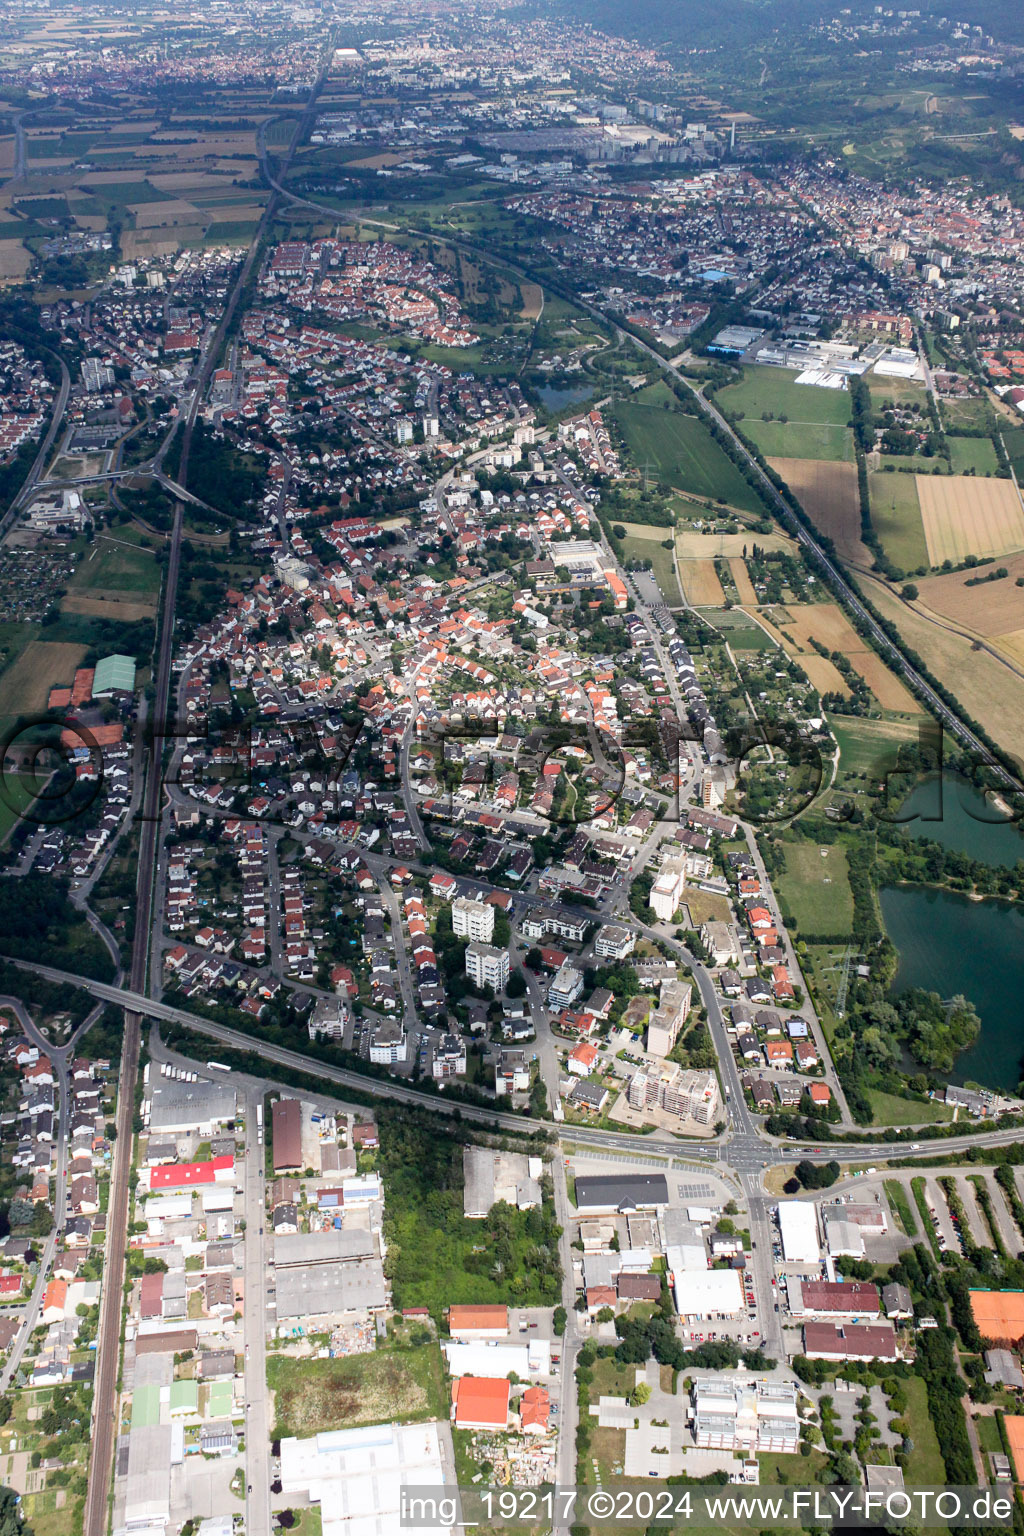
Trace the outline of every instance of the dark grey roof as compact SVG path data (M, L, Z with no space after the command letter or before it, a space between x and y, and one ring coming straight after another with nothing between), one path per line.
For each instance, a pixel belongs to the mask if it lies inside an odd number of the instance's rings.
M669 1194L667 1180L664 1174L620 1175L577 1177L575 1183L577 1208L621 1210L651 1208L669 1205Z

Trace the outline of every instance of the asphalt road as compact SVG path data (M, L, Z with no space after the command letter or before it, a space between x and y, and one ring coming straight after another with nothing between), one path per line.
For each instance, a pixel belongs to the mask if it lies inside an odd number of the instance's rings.
M624 1153L646 1160L673 1160L683 1165L698 1160L721 1161L733 1167L733 1147L743 1152L757 1143L763 1147L762 1167L789 1164L800 1157L863 1164L908 1158L911 1149L904 1143L830 1143L816 1148L789 1141L778 1142L741 1129L716 1141L695 1143L680 1139L662 1140L581 1126L558 1126L554 1122L500 1112L413 1088L392 1078L378 1078L334 1066L296 1051L272 1044L132 990L24 959L11 959L14 964L53 981L81 987L97 999L131 1009L150 1018L172 1022L237 1049L256 1053L266 1061L293 1068L332 1084L444 1114L456 1113L463 1119L526 1134L537 1131L556 1136L565 1144ZM1011 1145L1021 1141L1019 1127L921 1142L920 1157L964 1151L971 1147Z
M66 1216L67 1175L69 1135L68 1063L73 1053L74 1038L61 1047L55 1047L39 1030L19 999L4 996L0 1003L14 1012L25 1035L52 1062L59 1097L54 1122L54 1139L57 1156L53 1227L43 1246L31 1295L23 1315L21 1328L10 1349L0 1377L0 1392L6 1392L18 1372L25 1349L38 1322L53 1260L63 1235ZM90 1020L96 1016L93 1009Z

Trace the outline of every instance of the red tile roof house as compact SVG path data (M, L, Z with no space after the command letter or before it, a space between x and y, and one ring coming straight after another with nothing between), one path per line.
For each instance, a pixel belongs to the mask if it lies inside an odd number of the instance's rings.
M814 1082L808 1085L808 1091L812 1101L816 1104L827 1105L831 1102L831 1090L828 1084L819 1082Z
M519 1404L521 1428L524 1434L542 1434L548 1431L550 1424L550 1398L546 1389L538 1385L531 1385L523 1394Z
M567 1060L567 1070L572 1074L583 1077L589 1076L597 1062L599 1053L596 1046L588 1043L581 1043L574 1048Z
M587 1288L586 1293L587 1310L591 1317L605 1307L615 1308L618 1298L615 1288L610 1285L595 1285Z
M777 964L772 968L772 991L776 999L792 999L795 995L793 985L785 965Z
M771 1064L790 1064L793 1059L793 1046L787 1041L781 1041L771 1040L766 1043L764 1048L766 1060Z

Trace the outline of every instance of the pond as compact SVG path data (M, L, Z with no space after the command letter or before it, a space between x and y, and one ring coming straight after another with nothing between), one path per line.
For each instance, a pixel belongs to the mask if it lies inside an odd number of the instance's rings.
M879 892L884 925L901 958L893 989L898 993L915 986L937 992L944 1000L960 992L974 1003L981 1020L981 1031L975 1044L958 1058L952 1075L955 1082L975 1081L995 1090L1014 1091L1024 1072L1024 912L999 900L974 901L959 894L918 887L890 887Z
M537 388L537 393L545 408L551 412L558 412L567 406L576 404L588 399L595 394L595 386L589 382L576 385L562 385L546 384Z

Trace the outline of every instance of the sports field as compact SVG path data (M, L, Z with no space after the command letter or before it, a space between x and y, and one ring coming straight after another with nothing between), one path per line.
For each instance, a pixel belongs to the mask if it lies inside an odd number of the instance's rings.
M887 401L902 405L912 405L918 402L924 411L927 400L927 394L923 382L916 380L881 376L870 370L865 376L873 406L877 409L882 408Z
M840 557L855 563L872 564L872 555L861 539L861 522L856 469L852 463L839 463L810 458L771 458L771 467L785 480L818 530L832 540Z
M100 536L76 569L61 607L64 613L105 618L123 622L131 622L152 617L156 613L160 580L160 569L152 553L137 544Z
M969 555L996 556L1024 548L1024 515L1019 494L1011 480L981 479L967 476L939 477L918 476L917 487L930 564L937 566L947 559L957 564Z
M743 433L754 443L766 458L817 459L852 463L854 459L853 435L850 429L841 425L808 421L764 421L756 417L746 417L739 425Z
M845 937L851 933L853 920L853 898L849 882L846 851L838 844L821 847L816 843L803 842L795 843L785 842L785 873L775 879L782 909L791 914L802 932L828 938Z
M16 824L32 804L42 787L42 781L33 774L21 775L13 771L3 773L0 785L0 845L5 841Z
M89 552L76 568L71 584L75 590L118 590L143 594L157 592L160 584L160 572L151 551L141 548L138 544L100 535L95 540Z
M628 447L634 467L643 473L645 468L659 479L678 489L715 500L720 499L739 510L760 513L764 510L760 499L733 463L718 446L700 421L677 410L657 408L631 402L619 402L612 411Z
M880 472L869 475L869 487L872 526L890 560L905 570L913 570L932 563L922 523L919 489L926 477L905 474Z
M984 476L995 474L998 464L994 446L990 438L948 436L947 441L950 451L952 468L955 475L961 475L973 470L976 474Z

